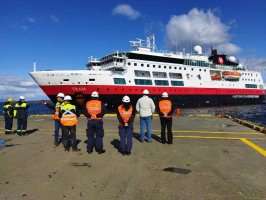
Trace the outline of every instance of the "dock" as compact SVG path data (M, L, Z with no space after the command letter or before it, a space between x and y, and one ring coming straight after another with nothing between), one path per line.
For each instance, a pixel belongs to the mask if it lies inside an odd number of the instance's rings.
M77 137L80 141L78 147L82 150L78 152L65 152L62 145L55 147L53 143L53 132L54 122L51 116L39 115L41 116L30 116L28 122L29 135L25 136L9 135L4 135L4 122L2 117L0 121L0 138L7 140L4 148L0 148L0 199L16 200L20 199L35 200L58 200L89 199L94 200L98 199L113 200L119 199L134 200L138 199L157 200L161 199L206 200L266 200L266 135L235 122L230 119L207 115L198 115L177 117L173 119L173 129L174 139L172 145L160 144L160 122L158 117L154 117L152 123L153 143L139 142L137 138L139 133L139 119L137 115L134 125L134 134L132 154L128 156L121 155L118 151L119 141L118 128L118 121L114 115L104 116L104 146L106 153L100 155L96 153L86 154L86 117L80 117L77 127ZM13 129L17 126L15 119Z

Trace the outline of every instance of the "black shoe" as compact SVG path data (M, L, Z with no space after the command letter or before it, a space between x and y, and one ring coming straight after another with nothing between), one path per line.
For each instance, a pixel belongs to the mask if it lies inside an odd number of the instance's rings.
M167 142L164 140L162 140L161 143L164 144Z
M69 152L70 148L69 147L65 147L65 151L68 152Z
M126 155L130 156L131 154L131 152L126 152Z
M168 144L173 144L173 142L172 141L168 141Z
M74 152L78 152L82 150L78 148L77 148L72 148L73 153Z
M94 150L88 149L87 152L89 154L91 154L93 151Z
M98 154L102 154L106 152L103 148L102 150L100 150L99 149Z
M57 147L60 143L56 141L54 141L54 145Z
M121 153L124 157L127 153L126 151L122 151Z

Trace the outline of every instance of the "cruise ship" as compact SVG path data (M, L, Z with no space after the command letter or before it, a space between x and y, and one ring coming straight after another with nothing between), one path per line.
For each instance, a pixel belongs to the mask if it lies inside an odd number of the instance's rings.
M193 53L188 54L184 51L180 52L156 51L155 36L151 35L146 38L146 40L138 39L134 41L130 41L131 47L131 51L115 52L98 59L90 57L87 65L87 69L81 70L37 71L35 66L30 75L52 101L56 102L56 95L60 92L71 95L77 105L81 105L89 99L92 92L97 91L101 99L109 108L113 108L120 104L123 96L128 95L134 104L142 95L143 89L148 89L150 93L150 97L157 101L163 92L167 92L177 108L188 107L211 106L253 104L258 104L262 103L265 97L264 85L261 73L257 71L250 71L233 56L229 56L222 54L218 54L217 49L211 49L211 56L202 53L202 48L198 45L193 48Z

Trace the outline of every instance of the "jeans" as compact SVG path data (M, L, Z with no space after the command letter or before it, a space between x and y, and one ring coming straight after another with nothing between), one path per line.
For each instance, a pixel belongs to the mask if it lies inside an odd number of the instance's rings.
M95 150L98 152L103 150L103 139L104 135L103 122L102 120L88 120L87 125L87 138L88 136L87 145L87 150L88 150L92 151L95 146Z
M72 149L76 149L77 148L76 135L76 125L72 126L61 126L62 129L63 141L62 141L65 148L69 148L71 145Z
M126 127L120 125L118 126L120 138L120 148L122 152L131 152L132 146L133 130L133 125L130 125Z
M152 136L151 129L151 116L146 116L148 117L140 117L140 134L141 132L140 140L143 141L144 141L145 133L145 127L143 126L146 126L147 134L147 140L148 142L151 141L151 134Z
M62 126L60 122L60 120L55 120L54 129L54 141L57 142L59 141L59 129L61 128L63 134Z
M167 139L169 144L171 144L173 139L172 128L172 117L170 118L166 118L162 117L160 118L161 126L161 139L164 144L166 141L166 137L165 130L167 126Z

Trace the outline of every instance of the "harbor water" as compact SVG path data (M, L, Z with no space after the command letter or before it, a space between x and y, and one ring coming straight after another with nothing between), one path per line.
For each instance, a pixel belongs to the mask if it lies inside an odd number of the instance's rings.
M197 114L208 114L215 115L224 114L232 116L234 118L238 118L251 121L266 126L266 102L263 103L265 104L255 105L250 105L228 106L214 107L192 108L185 108L180 111L183 116ZM34 102L28 102L31 107L30 106L29 113L31 115L35 115L52 114L53 112L54 111L48 108L40 102L36 101ZM4 114L3 113L2 111L3 109L3 104L1 101L0 106L0 115Z

